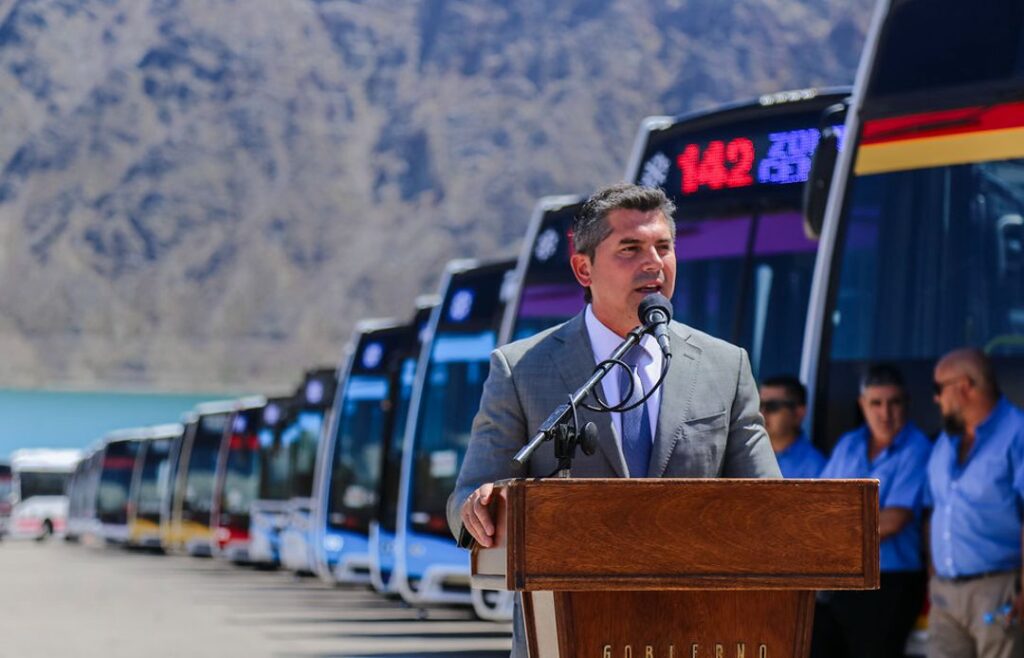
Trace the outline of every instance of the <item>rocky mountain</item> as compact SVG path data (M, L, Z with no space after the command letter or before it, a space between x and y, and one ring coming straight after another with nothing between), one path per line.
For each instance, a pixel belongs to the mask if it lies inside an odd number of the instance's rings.
M644 115L682 112L781 89L851 83L870 12L869 0L581 0L495 3L448 0L0 0L0 385L158 389L253 390L294 382L303 366L336 361L355 321L366 316L407 316L414 295L433 289L448 258L515 253L533 202L541 195L582 192L621 178L636 129Z

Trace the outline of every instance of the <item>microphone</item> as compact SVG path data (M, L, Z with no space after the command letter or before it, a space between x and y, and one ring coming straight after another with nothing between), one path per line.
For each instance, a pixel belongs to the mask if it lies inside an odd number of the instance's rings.
M642 300L638 308L638 317L646 332L651 333L656 339L664 355L671 356L670 342L667 330L668 324L672 317L672 305L669 299L659 293L652 293Z

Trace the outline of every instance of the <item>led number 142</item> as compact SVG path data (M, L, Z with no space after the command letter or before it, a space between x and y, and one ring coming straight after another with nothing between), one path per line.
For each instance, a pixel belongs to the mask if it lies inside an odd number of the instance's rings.
M698 144L688 144L676 160L681 172L681 186L683 194L693 194L703 187L713 190L744 187L754 184L751 172L755 157L755 150L752 140L743 137L733 139L727 143L717 140L710 142L702 152Z

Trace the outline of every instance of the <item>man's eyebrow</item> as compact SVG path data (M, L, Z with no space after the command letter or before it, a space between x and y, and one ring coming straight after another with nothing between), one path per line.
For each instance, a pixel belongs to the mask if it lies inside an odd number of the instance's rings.
M619 245L636 244L641 244L643 240L633 237L624 237L619 240Z

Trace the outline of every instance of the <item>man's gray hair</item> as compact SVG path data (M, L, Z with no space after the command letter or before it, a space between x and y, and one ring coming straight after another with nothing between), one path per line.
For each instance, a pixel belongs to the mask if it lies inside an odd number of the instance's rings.
M660 188L646 187L629 183L619 183L601 189L588 198L573 221L572 230L574 250L593 259L598 245L610 234L611 230L606 220L611 211L622 209L649 212L655 210L661 211L670 229L673 241L675 237L674 204Z

